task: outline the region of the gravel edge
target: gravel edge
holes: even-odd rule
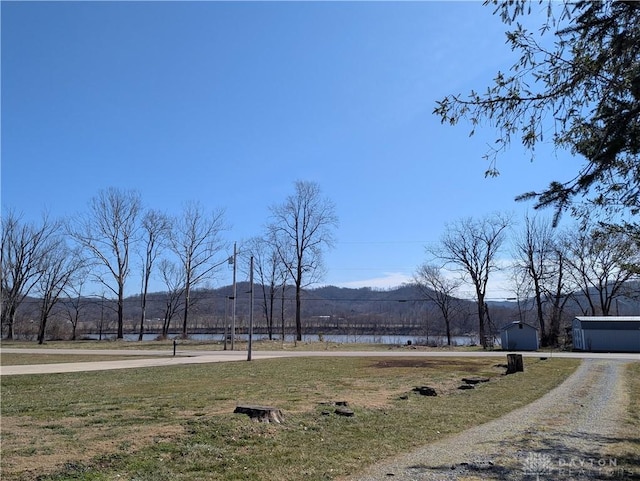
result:
[[[596,479],[629,479],[638,467],[618,465],[609,452],[611,444],[615,442],[629,402],[624,385],[624,372],[626,361],[592,360],[584,360],[576,371],[559,386],[537,400],[502,417],[388,461],[376,464],[359,474],[349,477],[344,481],[376,481],[393,479],[393,481],[494,479],[498,480],[551,479],[589,480]]]

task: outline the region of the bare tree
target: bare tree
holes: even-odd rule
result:
[[[535,218],[526,217],[524,232],[514,240],[515,251],[514,258],[516,271],[525,278],[531,294],[537,322],[540,326],[541,342],[542,346],[558,346],[560,330],[565,305],[572,296],[572,292],[576,285],[567,276],[568,269],[566,243],[562,243],[562,234],[556,231],[552,222],[542,221]],[[522,301],[519,295],[518,302],[520,307]]]
[[[557,336],[550,336],[546,322],[544,304],[548,291],[549,282],[557,277],[558,265],[556,261],[556,240],[552,224],[525,215],[524,230],[514,237],[514,268],[529,281],[531,288],[535,305],[537,323],[540,327],[541,343],[544,347],[557,343]]]
[[[40,261],[41,274],[35,286],[35,290],[40,300],[40,311],[39,328],[37,340],[39,344],[43,343],[45,338],[47,322],[53,309],[58,303],[66,288],[71,284],[73,276],[81,269],[82,263],[80,256],[69,248],[61,236],[55,236],[47,243]]]
[[[301,303],[301,295],[304,287],[318,281],[321,277],[323,272],[322,257],[323,249],[332,247],[334,242],[333,235],[333,229],[337,227],[338,221],[333,202],[322,196],[319,183],[305,181],[295,181],[295,193],[291,195],[282,203],[271,207],[271,221],[269,225],[270,230],[276,238],[283,241],[278,243],[281,258],[295,284],[296,308],[296,337],[298,341],[302,340]],[[294,256],[288,256],[291,251]]]
[[[276,246],[268,238],[260,237],[254,237],[245,243],[241,249],[244,256],[252,256],[254,259],[254,268],[255,278],[261,287],[262,295],[262,308],[265,320],[269,340],[273,340],[274,322],[274,308],[278,287],[279,272],[282,267]]]
[[[531,280],[526,272],[518,268],[517,264],[514,264],[512,273],[510,278],[511,284],[511,288],[515,296],[518,314],[518,320],[521,322],[528,322],[528,312],[534,310],[533,304],[530,301],[534,294]]]
[[[291,265],[295,256],[294,247],[283,234],[283,232],[278,232],[271,229],[268,235],[269,242],[272,244],[272,248],[277,252],[279,262],[276,274],[276,284],[278,285],[280,306],[280,328],[282,343],[286,338],[286,329],[288,285],[291,278],[291,274],[288,266]],[[283,261],[284,258],[288,261]]]
[[[640,251],[640,223],[628,222],[625,221],[620,224],[601,223],[603,233],[607,233],[610,232],[615,235],[619,235],[622,234],[628,238],[630,244],[638,251]],[[623,262],[622,267],[627,270],[634,273],[634,277],[640,276],[640,257],[636,257],[634,258],[630,258]]]
[[[82,292],[87,279],[88,271],[85,267],[81,267],[78,271],[78,275],[74,276],[71,283],[65,288],[65,292],[66,298],[64,304],[64,308],[68,319],[72,327],[72,333],[71,340],[75,341],[77,338],[77,329],[82,312],[89,304],[83,297]]]
[[[117,297],[117,339],[123,339],[123,328],[125,284],[130,272],[130,253],[134,243],[138,227],[138,220],[141,209],[141,201],[139,193],[135,191],[126,191],[111,187],[105,190],[100,191],[98,195],[90,200],[89,212],[78,217],[74,223],[70,225],[69,232],[83,249],[90,261],[100,269],[94,272],[96,280]]]
[[[192,303],[191,294],[192,289],[210,277],[214,269],[226,261],[216,263],[215,258],[224,247],[220,237],[221,232],[226,228],[224,220],[224,211],[218,210],[207,214],[199,203],[187,203],[184,208],[183,213],[175,220],[170,236],[170,242],[171,248],[178,258],[184,272],[184,306],[182,336],[187,338],[187,333],[189,309]]]
[[[144,323],[146,316],[146,307],[149,284],[154,264],[160,252],[165,245],[170,231],[170,222],[166,215],[153,210],[148,210],[142,218],[141,226],[143,234],[142,239],[144,254],[142,260],[141,312],[141,316],[138,340],[142,342],[144,330]]]
[[[640,279],[640,256],[636,256],[628,259],[622,259],[621,268],[633,274],[624,288],[621,296],[631,299],[640,299],[640,289],[638,288]],[[640,224],[633,222],[624,222],[617,225],[606,223],[601,223],[602,229],[605,233],[611,232],[615,235],[622,235],[627,236],[630,244],[636,252],[640,252]],[[616,300],[616,312],[618,309],[617,298]]]
[[[419,267],[414,276],[414,282],[423,296],[434,303],[439,309],[445,323],[447,341],[447,345],[451,347],[451,321],[457,305],[458,301],[454,294],[461,285],[461,281],[457,279],[448,278],[439,267],[432,264],[426,263]]]
[[[169,330],[172,319],[182,306],[185,284],[184,275],[185,273],[183,269],[166,259],[162,259],[159,264],[159,270],[165,285],[166,289],[164,301],[165,305],[161,338],[166,339],[168,336]]]
[[[287,307],[286,299],[287,291],[287,285],[289,278],[289,272],[286,268],[280,270],[278,276],[279,274],[280,296],[280,317],[281,337],[283,344],[286,338],[286,325]]]
[[[463,279],[470,280],[474,288],[477,306],[479,333],[480,341],[483,347],[487,348],[487,341],[485,329],[485,322],[488,316],[485,298],[490,274],[499,269],[496,263],[497,255],[505,239],[505,232],[511,221],[509,217],[499,214],[495,214],[478,220],[467,218],[448,224],[438,246],[427,248],[427,252],[437,259],[461,273]]]
[[[613,301],[620,295],[625,283],[633,277],[635,271],[628,269],[629,265],[636,263],[640,256],[637,244],[623,231],[604,230],[596,227],[588,227],[567,234],[563,240],[568,256],[567,260],[570,275],[575,282],[588,305],[584,312],[593,315],[608,315],[612,306]]]
[[[561,323],[565,306],[568,301],[571,297],[572,286],[567,279],[567,256],[564,248],[561,242],[556,242],[552,261],[556,268],[553,276],[549,279],[547,279],[546,298],[549,305],[549,326],[547,334],[547,339],[548,345],[557,345],[558,343]]]
[[[61,224],[52,221],[44,214],[41,224],[23,222],[20,216],[10,209],[2,218],[1,263],[1,297],[2,301],[1,318],[3,337],[7,339],[13,339],[15,335],[14,328],[16,313],[20,305],[38,282],[42,276],[42,258],[50,244],[50,240],[58,233]]]

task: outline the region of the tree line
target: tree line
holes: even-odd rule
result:
[[[200,204],[187,203],[179,216],[172,218],[154,210],[141,211],[139,194],[111,188],[101,192],[90,202],[90,211],[65,222],[44,218],[40,224],[22,222],[12,210],[2,218],[2,309],[4,338],[13,339],[16,311],[28,295],[38,303],[38,342],[44,342],[48,320],[58,304],[72,327],[72,340],[90,302],[95,316],[95,293],[85,292],[87,284],[100,285],[109,296],[101,295],[101,308],[114,309],[118,339],[124,336],[125,316],[131,333],[133,311],[138,318],[137,337],[142,341],[151,301],[153,317],[160,318],[161,337],[166,337],[179,319],[181,336],[187,337],[191,328],[201,327],[191,312],[219,267],[233,262],[245,270],[250,257],[254,258],[255,284],[260,293],[259,307],[268,339],[278,335],[284,338],[289,325],[288,310],[295,311],[295,338],[301,341],[304,328],[318,322],[319,310],[302,317],[302,303],[322,293],[309,287],[322,280],[322,252],[334,242],[332,229],[337,223],[333,204],[321,195],[317,184],[300,182],[285,202],[273,206],[263,234],[240,243],[237,260],[221,236],[226,226],[222,210],[206,213]],[[610,315],[617,299],[640,297],[635,280],[640,272],[640,238],[637,231],[598,222],[584,223],[561,229],[552,227],[552,220],[526,215],[520,226],[510,215],[498,213],[478,218],[462,218],[446,224],[439,242],[425,248],[427,261],[417,267],[410,287],[418,289],[406,298],[389,298],[394,305],[401,301],[428,301],[403,312],[372,307],[385,296],[364,296],[368,309],[329,311],[330,323],[337,319],[380,333],[392,325],[415,328],[422,322],[427,333],[442,325],[449,345],[454,334],[461,334],[462,321],[475,316],[477,337],[486,348],[496,331],[496,318],[503,320],[505,312],[490,311],[487,289],[499,271],[509,273],[508,299],[516,302],[520,320],[529,320],[539,328],[543,346],[557,346],[567,310],[588,315]],[[140,269],[140,292],[133,298],[125,298],[125,284],[133,268]],[[151,276],[162,280],[164,291],[149,293]],[[469,314],[470,303],[461,297],[473,298],[475,314]],[[223,302],[236,298],[236,292],[229,292]],[[465,333],[473,328],[465,322]],[[211,314],[217,311],[208,304]]]
[[[447,336],[450,342],[450,321],[459,307],[456,296],[463,284],[473,288],[480,341],[485,348],[493,333],[487,331],[490,315],[487,300],[487,288],[493,275],[500,270],[509,272],[511,299],[517,302],[519,308],[533,312],[543,346],[557,346],[565,308],[570,300],[575,301],[583,315],[611,315],[615,300],[623,297],[640,298],[636,284],[631,283],[640,274],[640,236],[637,230],[598,222],[583,222],[564,229],[553,228],[553,221],[527,215],[521,228],[516,228],[511,217],[503,214],[492,214],[479,219],[466,218],[455,221],[447,225],[439,243],[427,248],[428,261],[418,268],[414,276],[414,281],[424,295],[437,306],[445,323]],[[512,234],[511,246],[505,246],[509,230]],[[505,263],[505,247],[509,254]]]
[[[77,300],[69,317],[74,333],[80,317],[81,298],[96,292],[86,292],[87,286],[99,286],[103,294],[115,300],[117,317],[117,339],[123,338],[125,289],[133,271],[137,268],[141,279],[140,300],[139,340],[143,335],[150,281],[153,275],[163,282],[165,303],[162,335],[166,336],[173,319],[180,313],[183,338],[188,336],[193,290],[212,281],[219,267],[237,258],[228,256],[228,244],[222,235],[228,227],[223,209],[206,210],[199,202],[187,202],[179,215],[171,216],[154,209],[144,209],[140,193],[111,187],[101,191],[89,201],[88,210],[68,219],[52,219],[45,214],[40,222],[27,222],[15,210],[7,209],[2,216],[1,263],[2,309],[1,318],[3,339],[14,339],[16,313],[28,295],[39,299],[38,342],[43,343],[51,313],[61,300]],[[334,204],[323,196],[318,183],[296,180],[293,192],[284,202],[272,206],[264,234],[246,243],[240,251],[243,256],[261,256],[267,252],[274,264],[272,281],[284,286],[290,284],[295,285],[297,337],[301,338],[301,293],[304,286],[316,280],[322,271],[323,250],[333,244],[332,229],[338,224]]]

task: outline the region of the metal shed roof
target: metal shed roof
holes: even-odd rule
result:
[[[512,328],[521,324],[528,327],[532,329],[538,330],[536,327],[526,323],[518,321],[514,321],[502,327],[500,330],[506,330]]]
[[[582,329],[602,330],[640,330],[640,316],[581,316],[574,318],[581,322],[580,323]]]

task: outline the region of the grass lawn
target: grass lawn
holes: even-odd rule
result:
[[[628,363],[626,377],[627,381],[626,386],[629,399],[628,421],[625,425],[621,426],[620,438],[620,442],[611,447],[609,454],[618,461],[619,465],[632,470],[628,479],[640,479],[640,374],[640,362]]]
[[[110,355],[76,354],[48,354],[45,352],[41,354],[3,353],[0,356],[0,364],[4,366],[29,365],[40,364],[66,363],[87,362],[112,361],[132,359],[141,359],[140,355],[132,356],[123,355],[121,356]],[[168,352],[167,357],[172,356]]]
[[[565,378],[579,365],[579,360],[525,358],[525,372],[507,376],[492,358],[376,358],[374,352],[370,358],[295,358],[47,375],[11,376],[2,379],[2,462],[0,478],[4,480],[135,480],[140,481],[187,480],[329,480],[354,472],[371,463],[487,421],[538,398]],[[232,414],[237,403],[268,405],[280,408],[286,417],[283,424],[254,423],[245,415]],[[458,390],[461,376],[490,376],[491,381],[472,391]],[[356,416],[344,418],[333,413],[332,401],[347,401]],[[434,386],[440,395],[427,398],[412,392],[414,386]],[[640,411],[630,413],[639,424]]]

